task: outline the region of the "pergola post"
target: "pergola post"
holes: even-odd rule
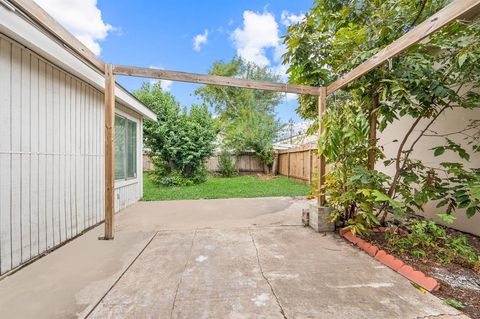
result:
[[[317,188],[319,194],[318,199],[318,206],[321,207],[325,205],[325,195],[321,193],[321,187],[325,184],[325,180],[326,166],[324,154],[320,154],[319,158],[318,173],[318,183]],[[319,90],[320,92],[318,100],[318,117],[319,125],[318,134],[320,138],[324,131],[324,127],[322,123],[322,119],[326,109],[327,97],[327,88],[322,86]]]
[[[113,73],[113,66],[110,64],[106,64],[105,69],[105,208],[105,231],[104,240],[112,240],[114,237],[114,232],[113,228],[114,224],[114,143],[115,107],[115,76]]]

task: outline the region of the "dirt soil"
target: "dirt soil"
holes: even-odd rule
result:
[[[277,177],[273,175],[261,174],[256,174],[257,178],[259,178],[261,180],[272,180],[276,178]]]
[[[473,319],[480,319],[480,275],[473,270],[458,264],[452,263],[445,265],[434,260],[428,259],[423,260],[414,257],[407,253],[401,254],[393,252],[389,249],[385,237],[385,233],[372,233],[369,238],[364,239],[388,252],[412,267],[421,271],[440,282],[441,286],[439,290],[432,293],[442,299],[450,299],[462,302],[466,306],[460,310]],[[473,235],[462,233],[458,231],[447,228],[448,234],[454,236],[462,234],[467,236],[470,245],[474,247],[480,255],[480,238]]]

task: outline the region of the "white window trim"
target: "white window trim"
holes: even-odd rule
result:
[[[123,111],[116,106],[115,110],[115,114],[123,117],[127,119],[136,123],[137,127],[136,135],[137,141],[136,149],[137,163],[137,168],[136,177],[131,178],[121,179],[115,180],[115,188],[121,188],[130,185],[142,182],[140,176],[143,172],[139,171],[138,154],[141,153],[143,143],[141,139],[142,139],[141,130],[143,130],[142,124],[140,120],[130,114]]]

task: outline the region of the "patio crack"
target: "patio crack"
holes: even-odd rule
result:
[[[190,261],[193,249],[194,241],[196,237],[198,229],[195,229],[194,235],[193,235],[190,248],[188,257],[184,266],[183,271],[181,275],[180,279],[177,285],[175,292],[171,310],[170,315],[170,319],[172,318],[176,303],[176,301],[179,289],[183,280],[184,275],[186,271],[189,261]]]
[[[456,317],[463,318],[466,316],[462,313],[458,313],[456,314],[447,314],[429,315],[418,317],[413,318],[416,319],[430,319],[439,318],[443,318],[446,316],[452,318]]]
[[[98,306],[104,299],[112,290],[116,285],[123,277],[131,267],[137,260],[151,243],[157,235],[158,231],[153,234],[153,235],[150,239],[137,255],[135,257],[127,267],[113,283],[100,299],[92,308],[84,318],[88,318],[94,311]]]
[[[260,261],[258,248],[255,241],[250,229],[249,230],[249,234],[251,238],[253,244],[255,248],[256,254],[257,263],[259,267],[262,276],[266,282],[269,286],[272,293],[275,298],[276,302],[280,309],[280,312],[284,319],[288,319],[283,308],[277,295],[274,290],[272,285],[266,276],[263,270],[263,268]]]

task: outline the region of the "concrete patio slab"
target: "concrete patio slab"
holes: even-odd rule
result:
[[[198,318],[459,318],[467,318],[429,293],[421,293],[405,279],[334,234],[322,235],[300,225],[301,209],[308,205],[306,200],[287,198],[262,198],[260,199],[157,202],[139,203],[117,215],[117,231],[115,241],[99,241],[95,238],[102,233],[102,225],[0,282],[0,318]]]
[[[322,236],[307,228],[274,226],[267,227],[228,229],[204,229],[191,232],[173,232],[159,233],[135,264],[93,312],[92,318],[136,318],[141,317],[164,318],[415,318],[444,315],[458,316],[459,312],[443,303],[431,294],[421,292],[412,286],[407,280],[333,234]],[[171,277],[165,278],[165,273],[169,273]]]

